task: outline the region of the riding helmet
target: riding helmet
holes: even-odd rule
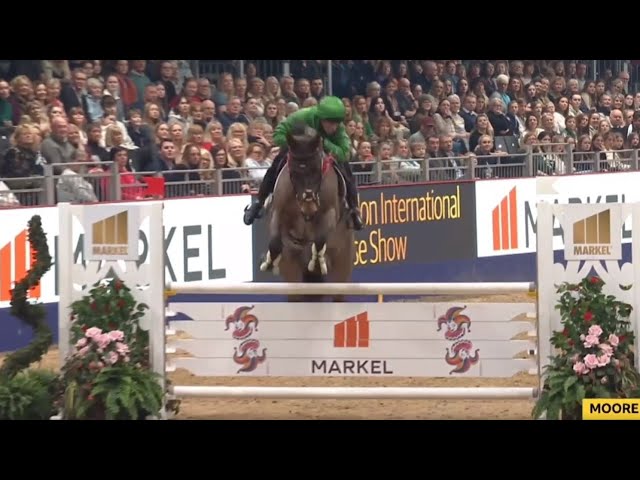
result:
[[[333,96],[325,96],[319,103],[317,108],[318,116],[321,120],[344,121],[346,111],[343,103],[340,98]]]

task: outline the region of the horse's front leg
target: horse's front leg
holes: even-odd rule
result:
[[[320,216],[315,226],[315,237],[311,247],[311,258],[308,264],[308,271],[313,272],[317,266],[318,266],[322,275],[327,275],[328,269],[326,259],[327,243],[330,232],[334,230],[336,226],[336,219],[335,210],[332,208]]]
[[[267,254],[265,259],[260,266],[260,270],[264,272],[271,269],[276,276],[278,273],[278,265],[281,259],[283,248],[282,236],[280,231],[279,218],[278,212],[274,211],[271,218],[270,225],[270,237]]]

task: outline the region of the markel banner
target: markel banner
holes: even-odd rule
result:
[[[478,257],[486,257],[530,253],[536,252],[537,202],[600,204],[613,203],[628,203],[640,201],[640,172],[613,173],[515,179],[484,180],[476,182],[476,211],[477,251]],[[554,249],[559,250],[564,248],[563,231],[556,220],[554,232]],[[631,217],[623,222],[622,234],[623,243],[630,243]]]
[[[165,200],[163,213],[165,252],[165,280],[174,282],[215,281],[245,282],[253,279],[252,243],[251,228],[243,224],[242,217],[243,209],[249,201],[249,196],[231,196],[190,199]],[[58,242],[59,224],[57,207],[6,209],[0,213],[3,222],[0,231],[0,308],[8,307],[10,302],[10,291],[15,281],[23,278],[30,265],[31,254],[27,237],[28,222],[34,214],[40,215],[54,264],[51,270],[44,275],[39,286],[32,291],[32,297],[46,303],[58,301],[58,282],[55,261],[59,247]],[[147,235],[143,229],[138,232],[140,261],[145,262],[148,249]],[[84,260],[84,235],[81,235],[73,249],[76,262]]]

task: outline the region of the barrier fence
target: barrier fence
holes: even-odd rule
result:
[[[146,177],[162,178],[164,182],[160,197],[167,198],[255,193],[268,166],[218,169],[192,169],[180,167],[169,171],[145,171],[123,172],[131,176],[126,183],[122,174],[112,167],[112,161],[96,164],[76,163],[44,165],[44,175],[18,178],[7,177],[0,179],[0,207],[54,205],[61,201],[87,203],[142,199],[153,195],[147,195]],[[526,178],[540,176],[629,171],[640,171],[638,149],[602,152],[580,152],[572,144],[549,144],[544,146],[545,152],[528,146],[526,153],[437,157],[425,159],[395,159],[351,162],[355,180],[359,186],[368,186],[499,178]]]

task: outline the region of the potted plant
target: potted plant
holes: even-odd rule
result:
[[[72,350],[62,369],[62,379],[64,387],[64,419],[141,419],[158,414],[163,405],[164,393],[158,380],[158,375],[150,369],[148,333],[140,327],[139,320],[148,308],[146,304],[138,304],[127,286],[119,279],[114,278],[96,283],[87,295],[72,304],[71,335]]]
[[[635,338],[629,319],[632,310],[632,306],[603,293],[604,282],[599,277],[591,276],[576,284],[565,282],[557,290],[560,296],[556,309],[560,311],[563,330],[554,332],[551,341],[555,351],[544,371],[544,385],[540,396],[532,412],[533,418],[540,418],[543,414],[548,419],[582,419],[582,400],[586,398],[630,398],[640,396],[640,375],[634,365],[633,346]]]

